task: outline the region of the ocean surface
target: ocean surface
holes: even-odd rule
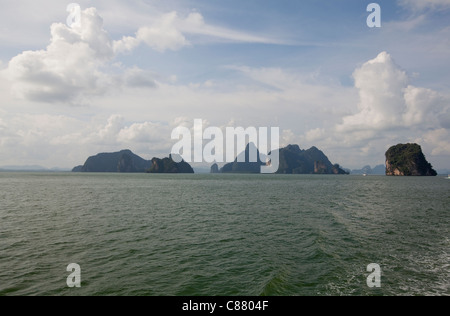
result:
[[[211,296],[400,295],[450,295],[450,181],[443,178],[407,178],[347,176],[261,175],[185,175],[33,173],[0,173],[0,295],[86,295]],[[66,282],[70,274],[66,269],[71,262],[81,266],[81,288],[69,288]],[[381,288],[369,288],[367,265],[377,263],[381,269]]]

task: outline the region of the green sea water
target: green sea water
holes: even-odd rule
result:
[[[0,173],[0,295],[72,295],[227,296],[241,295],[245,296],[366,295],[450,295],[450,181],[443,178],[407,178],[343,176],[221,175],[75,174]],[[71,262],[81,266],[81,288],[68,288],[66,281],[70,273],[65,270]],[[367,265],[377,263],[381,268],[381,288],[369,288]]]

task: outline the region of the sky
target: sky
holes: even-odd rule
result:
[[[381,8],[381,28],[370,28],[367,24],[369,1],[359,0],[229,0],[225,1],[187,0],[74,0],[81,8],[80,24],[69,27],[67,7],[71,2],[58,0],[0,1],[0,165],[35,165],[70,168],[84,163],[87,157],[99,153],[129,149],[146,159],[168,156],[175,141],[170,139],[173,129],[179,126],[192,127],[195,119],[202,119],[205,127],[280,127],[280,145],[297,144],[304,149],[315,146],[324,151],[331,161],[351,169],[384,164],[386,149],[399,143],[420,143],[428,160],[438,169],[450,168],[450,0],[386,0],[377,2]]]

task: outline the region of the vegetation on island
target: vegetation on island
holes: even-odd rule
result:
[[[431,164],[427,161],[420,145],[416,144],[400,144],[391,147],[386,153],[386,175],[401,176],[437,176],[437,172],[433,168]]]

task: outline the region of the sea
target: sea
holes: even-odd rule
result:
[[[0,296],[446,296],[450,295],[450,180],[440,177],[423,178],[413,177],[299,175],[249,175],[199,174],[193,175],[42,173],[0,173]],[[79,269],[67,269],[74,263]]]

